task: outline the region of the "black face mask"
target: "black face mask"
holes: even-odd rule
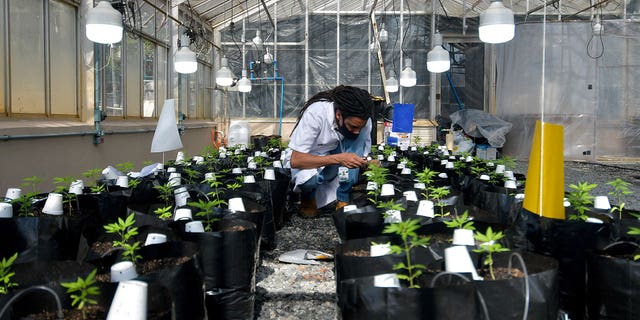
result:
[[[338,129],[339,132],[343,135],[345,139],[354,140],[358,138],[359,134],[356,134],[348,130],[343,120],[343,123]]]

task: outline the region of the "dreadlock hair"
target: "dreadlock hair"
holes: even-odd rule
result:
[[[298,117],[297,122],[292,131],[293,132],[297,127],[300,120],[304,113],[311,104],[321,101],[333,102],[335,109],[341,111],[343,118],[356,117],[367,120],[373,107],[373,101],[371,95],[366,90],[351,86],[340,85],[332,89],[317,93],[306,102],[302,108]]]

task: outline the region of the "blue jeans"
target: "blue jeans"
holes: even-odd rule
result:
[[[331,181],[337,177],[339,165],[329,165],[319,172],[315,177],[310,179],[298,187],[302,190],[304,198],[312,198],[318,185]],[[354,153],[360,156],[363,156],[365,151],[366,142],[368,138],[368,134],[363,132],[356,140],[343,139],[341,143],[337,148],[330,152],[330,154],[334,154],[343,153],[342,149],[344,148],[344,152]],[[348,180],[340,183],[337,189],[336,193],[338,201],[349,202],[352,186],[358,182],[359,168],[352,168],[348,170]]]

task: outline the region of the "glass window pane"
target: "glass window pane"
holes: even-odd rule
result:
[[[127,117],[140,117],[141,113],[140,111],[141,107],[141,88],[142,84],[141,73],[141,57],[140,38],[133,38],[129,36],[125,36],[124,38],[126,42],[126,87],[126,111]]]
[[[163,41],[167,41],[168,30],[170,19],[165,16],[164,11],[157,11],[155,16],[156,18],[156,36],[158,40]],[[164,10],[166,5],[166,1],[156,0],[156,6]]]
[[[5,100],[6,95],[5,92],[5,68],[4,64],[5,58],[4,51],[5,53],[5,43],[4,32],[0,32],[0,114],[4,115],[6,111]],[[0,4],[0,24],[4,30],[7,26],[8,21],[4,20],[5,15],[4,12],[4,6]]]
[[[197,87],[197,72],[188,75],[188,109],[187,114],[191,119],[195,119],[198,117],[197,110],[197,101],[196,97]],[[201,66],[198,66],[198,69],[201,69]]]
[[[44,60],[43,2],[39,0],[10,0],[9,5],[9,23],[11,27],[10,39],[11,73],[11,113],[34,113],[45,114]]]
[[[104,47],[104,54],[101,60],[98,61],[101,63],[96,63],[96,69],[103,73],[103,77],[96,77],[96,88],[100,88],[101,83],[100,78],[104,79],[102,90],[104,93],[104,104],[101,105],[102,110],[106,112],[108,116],[123,118],[124,116],[124,111],[122,101],[122,47],[121,42],[110,46]],[[98,92],[98,96],[100,96],[101,92]],[[96,45],[97,47],[101,45]]]
[[[209,119],[213,119],[214,114],[212,108],[212,72],[210,67],[203,67],[204,77],[204,108],[205,112],[204,114],[205,118]]]
[[[202,65],[200,65],[197,72],[198,83],[197,98],[197,106],[198,118],[202,120],[205,116],[204,111],[204,91],[206,90],[204,84],[204,69]]]
[[[155,79],[154,75],[155,71],[155,45],[151,42],[145,39],[144,43],[143,80],[144,95],[143,93],[143,117],[153,117],[155,114]]]
[[[160,106],[164,105],[164,100],[167,99],[166,93],[167,89],[167,83],[166,79],[167,75],[167,49],[163,47],[157,47],[157,74],[155,78],[155,88],[157,100],[157,105]],[[160,110],[156,111],[159,115]]]
[[[141,0],[140,5],[140,16],[142,27],[142,31],[148,35],[155,36],[155,9],[145,2]]]
[[[77,74],[76,63],[77,59],[76,48],[76,9],[73,7],[64,3],[50,0],[49,19],[50,55],[51,93],[51,113],[63,115],[77,115]]]

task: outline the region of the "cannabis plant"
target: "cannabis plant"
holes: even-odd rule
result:
[[[116,169],[125,174],[127,174],[132,171],[135,167],[133,163],[131,162],[123,162],[125,163],[116,164]]]
[[[450,194],[450,189],[445,186],[441,186],[443,187],[433,187],[429,188],[429,193],[431,197],[434,201],[435,205],[439,207],[440,209],[440,213],[435,215],[437,216],[444,217],[449,215],[449,212],[445,213],[444,210],[444,206],[446,205],[442,200],[447,196]]]
[[[378,203],[378,198],[381,192],[382,185],[386,182],[388,171],[388,169],[370,162],[368,165],[367,171],[363,172],[367,179],[368,182],[372,182],[376,184],[376,188],[374,190],[370,190],[367,194],[369,196],[368,200],[377,205]]]
[[[190,206],[198,209],[195,214],[198,218],[199,217],[203,218],[204,230],[208,232],[212,231],[213,223],[220,220],[220,217],[214,215],[214,208],[218,208],[222,203],[226,204],[225,200],[204,201],[206,200],[199,199],[197,202],[193,201],[186,203]]]
[[[620,220],[622,217],[622,213],[625,203],[621,201],[623,196],[632,194],[631,190],[629,189],[630,183],[622,180],[618,178],[615,179],[606,183],[606,184],[613,187],[614,191],[607,193],[616,198],[617,207],[616,205],[611,208],[611,212],[614,213],[618,211]]]
[[[172,207],[171,205],[169,206],[156,208],[153,212],[159,219],[164,220],[171,218],[172,214]]]
[[[425,168],[422,172],[418,172],[416,175],[417,180],[425,185],[425,188],[423,193],[422,194],[425,199],[429,199],[429,189],[434,180],[434,177],[438,175],[438,172],[434,171],[427,167],[425,167]]]
[[[13,265],[18,256],[17,252],[8,259],[4,258],[0,261],[0,294],[7,294],[10,288],[19,286],[17,284],[10,279],[16,274],[11,270]]]
[[[173,196],[173,190],[171,186],[168,183],[164,185],[157,185],[153,187],[154,189],[158,190],[160,199],[163,201],[165,206],[168,206],[172,204]]]
[[[475,249],[474,252],[482,253],[486,253],[487,255],[483,262],[483,264],[489,267],[490,274],[492,279],[495,280],[493,265],[493,253],[510,251],[502,246],[498,241],[504,237],[504,234],[500,231],[494,233],[490,226],[489,226],[484,234],[478,231],[475,232],[474,238],[480,242],[479,249]]]
[[[468,210],[464,210],[466,211],[461,215],[457,215],[453,217],[451,221],[444,221],[445,225],[450,228],[456,229],[460,229],[475,230],[475,227],[473,226],[474,222],[471,220],[469,218]]]
[[[94,269],[84,280],[79,276],[75,282],[60,283],[62,287],[67,288],[66,292],[69,293],[72,300],[71,305],[82,311],[82,318],[86,319],[85,307],[90,304],[95,305],[99,302],[95,299],[100,293],[100,290],[96,283],[95,277],[98,269]]]
[[[66,204],[68,205],[68,210],[69,214],[73,214],[73,204],[74,200],[77,204],[77,194],[69,192],[69,188],[70,184],[76,180],[74,177],[68,176],[66,177],[54,177],[53,181],[56,186],[55,192],[63,195],[63,205]]]
[[[125,220],[118,218],[118,221],[114,223],[105,225],[104,228],[107,233],[112,233],[118,235],[118,240],[113,241],[113,246],[124,249],[123,254],[124,259],[131,261],[135,264],[139,258],[143,258],[136,253],[140,249],[141,245],[139,241],[133,241],[135,236],[138,235],[138,228],[134,226],[135,224],[135,214],[131,213]]]
[[[577,220],[586,221],[588,217],[585,213],[589,207],[593,202],[594,197],[590,193],[598,184],[590,184],[586,182],[581,182],[576,184],[570,184],[569,188],[573,190],[567,193],[567,199],[570,203],[572,208],[576,211],[576,214],[571,214],[568,220]]]
[[[406,272],[406,274],[397,274],[397,279],[409,281],[409,288],[418,288],[420,287],[417,282],[417,278],[422,274],[422,270],[426,269],[425,265],[413,263],[411,259],[411,249],[422,246],[424,247],[428,246],[431,237],[420,237],[416,232],[420,227],[420,221],[417,219],[410,219],[400,222],[391,224],[385,227],[382,233],[389,234],[395,234],[400,236],[402,240],[402,245],[391,245],[391,253],[396,254],[404,253],[406,261],[397,263],[393,267],[394,270],[400,270]]]
[[[12,201],[19,205],[18,214],[20,216],[33,216],[33,200],[38,194],[37,185],[41,183],[42,179],[36,176],[29,177],[23,178],[23,183],[20,185],[25,192],[19,198]]]

